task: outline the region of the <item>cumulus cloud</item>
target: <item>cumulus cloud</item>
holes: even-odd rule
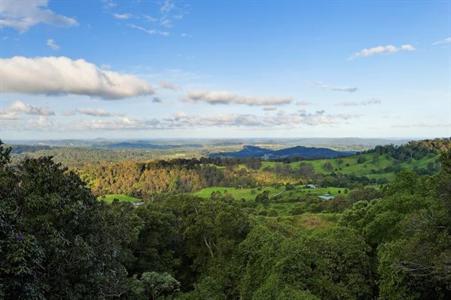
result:
[[[364,106],[373,105],[377,105],[382,103],[381,100],[374,98],[368,100],[356,102],[357,101],[349,101],[341,102],[336,105],[340,106]]]
[[[48,39],[46,43],[47,46],[53,50],[59,50],[60,46],[52,39]]]
[[[47,108],[34,106],[25,103],[19,100],[13,102],[3,110],[0,110],[0,119],[7,120],[12,120],[17,119],[21,114],[41,116],[46,117],[55,115],[55,113]]]
[[[391,45],[382,45],[370,48],[366,48],[359,51],[355,53],[351,56],[351,58],[364,57],[368,57],[376,55],[387,54],[393,54],[399,52],[405,51],[409,52],[417,50],[415,48],[415,47],[409,44],[405,44],[400,46],[399,47]]]
[[[78,24],[76,19],[54,13],[52,10],[48,9],[48,0],[0,0],[0,28],[5,27],[9,27],[21,32],[25,32],[30,28],[41,23],[60,26],[73,26]]]
[[[293,99],[290,97],[254,97],[244,96],[238,95],[234,93],[226,91],[192,91],[187,93],[186,100],[193,102],[203,102],[208,103],[213,105],[218,104],[237,104],[253,106],[265,106],[282,105],[291,103]]]
[[[448,37],[446,38],[435,42],[431,45],[446,45],[451,44],[451,37]]]
[[[65,57],[44,57],[30,58],[17,56],[5,59],[0,59],[0,75],[1,81],[0,88],[0,92],[22,93],[29,94],[69,94],[84,95],[106,99],[119,99],[136,96],[149,95],[155,93],[147,82],[132,75],[115,72],[108,70],[102,69],[93,64],[81,59],[75,60]]]
[[[318,82],[314,82],[313,84],[318,87],[326,90],[342,92],[347,92],[352,93],[357,91],[359,89],[356,87],[352,87],[336,86],[332,86],[316,81]]]

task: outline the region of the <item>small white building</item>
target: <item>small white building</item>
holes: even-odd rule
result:
[[[328,194],[323,194],[325,195],[321,195],[318,197],[322,200],[327,201],[332,200],[336,197],[335,196]]]

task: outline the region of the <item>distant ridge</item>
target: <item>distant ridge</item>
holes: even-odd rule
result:
[[[352,155],[356,153],[355,151],[337,151],[332,149],[326,148],[306,147],[302,146],[298,146],[277,150],[273,150],[250,145],[246,145],[241,150],[233,152],[224,152],[212,153],[208,155],[211,157],[246,158],[280,159],[289,158],[320,159],[318,158],[330,158],[343,157]]]
[[[156,144],[144,141],[137,141],[133,142],[121,142],[117,143],[107,144],[103,146],[104,148],[113,149],[143,149],[156,150],[154,149],[161,150],[165,150],[181,148],[198,148],[202,147],[202,145],[196,144],[187,144],[181,145],[175,144],[177,145],[167,144]]]

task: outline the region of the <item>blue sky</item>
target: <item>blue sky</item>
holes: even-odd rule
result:
[[[0,139],[112,138],[253,137],[431,137],[451,136],[451,1],[260,1],[96,0],[0,0]]]

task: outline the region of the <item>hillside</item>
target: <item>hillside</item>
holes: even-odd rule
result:
[[[248,145],[243,147],[240,151],[228,152],[210,153],[209,157],[239,158],[251,158],[274,159],[297,158],[307,159],[330,158],[343,157],[351,155],[356,152],[350,151],[338,151],[327,148],[322,148],[299,146],[277,150],[274,150],[253,146]]]

